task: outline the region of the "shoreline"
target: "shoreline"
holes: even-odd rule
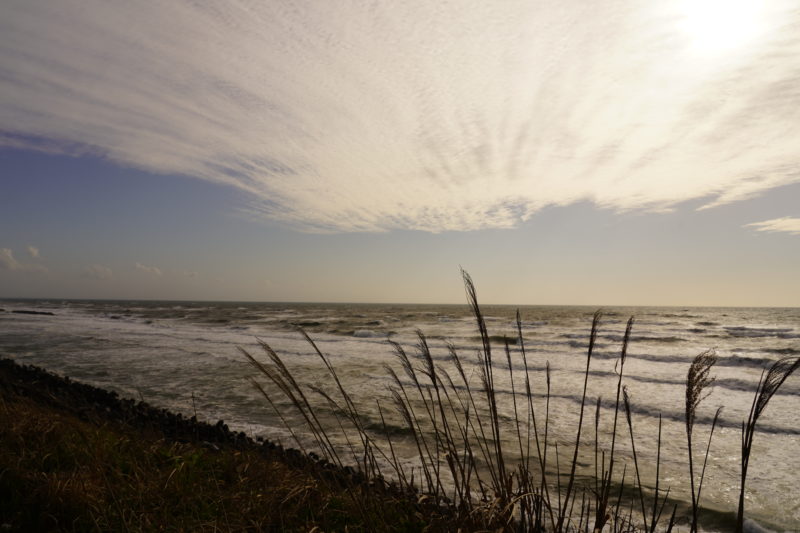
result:
[[[0,525],[4,531],[123,530],[173,529],[186,530],[275,530],[296,531],[325,530],[374,531],[447,531],[458,526],[454,510],[430,504],[413,494],[403,494],[395,485],[376,479],[367,485],[359,473],[347,467],[343,469],[300,451],[231,431],[222,420],[212,424],[190,418],[63,377],[36,366],[19,364],[11,359],[0,359],[0,502]],[[65,479],[82,484],[80,491],[93,497],[83,501],[69,490]],[[163,513],[183,504],[190,506],[183,514]],[[182,475],[187,480],[175,495],[174,481]],[[136,476],[138,481],[128,488],[117,484]],[[153,497],[164,497],[164,502],[136,503]],[[203,492],[198,502],[184,502]],[[111,449],[104,448],[106,441],[115,441]]]

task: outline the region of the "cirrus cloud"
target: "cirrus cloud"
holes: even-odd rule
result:
[[[747,224],[743,227],[752,227],[761,232],[783,232],[795,235],[800,235],[800,218],[794,217],[784,217],[780,218],[772,219],[769,220]]]
[[[435,2],[322,2],[205,4],[179,0],[150,4],[68,0],[57,2],[4,1],[0,21],[0,145],[76,153],[100,153],[116,161],[158,173],[183,174],[240,188],[249,195],[248,211],[308,231],[461,230],[514,226],[546,206],[588,201],[610,209],[664,209],[690,199],[706,198],[709,207],[749,198],[771,188],[800,181],[800,156],[794,146],[800,132],[800,8],[792,0],[775,0],[764,13],[765,29],[757,41],[721,57],[697,53],[683,28],[680,4],[633,0],[614,2],[466,2],[449,5]]]
[[[158,267],[146,265],[136,262],[135,267],[136,269],[146,273],[151,274],[155,276],[162,276],[162,271]]]

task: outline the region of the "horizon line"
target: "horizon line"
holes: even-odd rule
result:
[[[468,306],[468,302],[459,303],[435,302],[386,302],[330,301],[290,300],[224,300],[202,299],[166,299],[144,298],[84,298],[62,297],[10,297],[0,296],[0,301],[44,301],[55,300],[75,302],[106,302],[191,303],[242,304],[274,304],[311,305],[365,305],[388,306]],[[597,309],[616,308],[684,308],[753,309],[800,309],[800,306],[770,305],[686,305],[664,304],[554,304],[542,303],[538,304],[520,303],[478,303],[482,306],[517,307],[584,307]]]

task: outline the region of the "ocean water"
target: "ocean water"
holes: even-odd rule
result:
[[[369,423],[380,424],[376,401],[391,412],[387,364],[400,371],[388,337],[414,352],[418,330],[426,335],[437,363],[447,366],[447,343],[454,344],[478,386],[474,363],[479,342],[476,324],[467,306],[113,301],[0,300],[0,356],[31,364],[170,409],[213,422],[223,418],[231,428],[293,446],[290,434],[249,381],[258,376],[239,351],[239,347],[266,361],[257,340],[270,344],[284,359],[300,382],[332,390],[324,365],[296,329],[303,327],[327,355]],[[690,501],[684,419],[685,377],[693,357],[713,347],[719,358],[712,372],[716,379],[712,391],[699,407],[694,439],[697,460],[701,462],[711,420],[718,406],[724,407],[713,440],[703,490],[703,505],[723,513],[735,513],[737,507],[741,422],[747,417],[760,373],[779,357],[800,356],[800,308],[701,308],[605,308],[592,361],[581,465],[590,463],[594,447],[594,401],[601,397],[600,449],[608,448],[617,378],[616,365],[628,316],[636,317],[623,378],[630,395],[643,483],[653,485],[658,417],[663,419],[661,483],[677,500]],[[519,308],[537,412],[544,413],[545,364],[552,370],[551,437],[566,451],[575,437],[593,307],[532,306]],[[800,373],[791,377],[773,399],[758,425],[748,474],[747,517],[768,529],[800,531],[800,500],[797,496],[800,468]],[[489,332],[499,342],[503,335],[516,338],[513,306],[483,306]],[[503,344],[496,344],[496,380],[502,420],[512,421],[511,383],[507,373]],[[511,346],[517,393],[524,387],[518,346]],[[627,427],[622,424],[617,442],[623,454],[630,454]],[[411,443],[398,438],[398,447],[407,464],[412,464]],[[287,404],[279,402],[280,409],[303,430]],[[53,315],[14,313],[21,310],[47,312]],[[592,476],[590,467],[580,475]]]

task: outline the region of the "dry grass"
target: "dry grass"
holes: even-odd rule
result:
[[[574,438],[566,453],[550,436],[550,372],[546,366],[546,391],[533,391],[519,313],[517,317],[517,339],[504,339],[504,358],[498,357],[478,303],[477,292],[470,276],[462,271],[469,306],[472,310],[480,343],[474,375],[469,375],[462,356],[451,344],[447,362],[433,358],[424,333],[420,332],[414,352],[391,340],[399,367],[385,366],[392,386],[388,398],[376,399],[383,431],[365,428],[362,413],[342,385],[331,362],[303,332],[322,362],[334,387],[327,391],[299,383],[281,357],[265,343],[260,343],[270,361],[264,363],[243,349],[242,353],[267,381],[266,385],[253,381],[280,417],[277,394],[289,400],[305,422],[320,454],[336,465],[354,464],[367,481],[394,479],[405,493],[423,493],[436,505],[455,511],[452,529],[539,532],[610,531],[614,533],[646,531],[671,531],[679,521],[696,532],[703,513],[700,502],[712,439],[721,409],[716,410],[698,476],[695,471],[693,440],[696,413],[714,381],[711,372],[717,356],[712,350],[697,355],[687,370],[685,426],[689,453],[686,474],[690,482],[692,502],[687,517],[678,517],[679,504],[669,498],[670,489],[661,487],[661,421],[659,416],[655,480],[642,480],[638,461],[631,400],[624,385],[624,368],[634,318],[628,322],[616,367],[618,375],[610,444],[599,444],[600,398],[595,403],[594,481],[579,481],[577,473],[585,426],[588,381],[591,374],[592,357],[602,314],[595,313],[591,324],[580,405]],[[799,363],[782,363],[759,385],[749,427],[753,426],[773,393]],[[632,468],[618,460],[617,452],[618,418],[623,408],[632,450]],[[506,372],[505,381],[510,383],[512,421],[501,414],[494,382],[499,372]],[[416,450],[414,469],[397,458],[398,437],[388,427],[405,427],[405,442]],[[336,425],[320,419],[316,413],[320,408],[314,397],[321,397],[336,416]],[[289,428],[299,447],[305,446],[296,426]],[[743,438],[743,451],[749,453],[752,431]],[[544,413],[534,410],[534,397],[545,405]],[[726,519],[733,528],[732,514],[725,518],[715,515],[718,524]],[[514,374],[521,361],[524,375]],[[345,441],[344,451],[333,443]],[[746,460],[742,478],[742,492],[746,475]],[[567,465],[561,464],[563,457],[571,457]],[[369,509],[360,509],[364,517],[369,515]],[[385,474],[378,465],[389,465]]]
[[[766,408],[770,400],[788,378],[792,374],[800,367],[800,357],[788,357],[776,361],[765,374],[763,372],[759,381],[747,421],[742,422],[741,473],[740,495],[737,516],[736,529],[737,533],[742,533],[744,524],[744,506],[746,481],[748,468],[757,421]]]
[[[524,376],[515,376],[509,339],[504,339],[504,363],[496,355],[477,298],[477,292],[469,275],[463,272],[467,298],[474,315],[480,341],[476,380],[468,375],[461,355],[450,345],[448,363],[435,362],[424,334],[420,331],[414,353],[391,341],[402,373],[387,365],[386,370],[393,384],[388,401],[377,400],[384,431],[366,431],[359,410],[341,384],[334,367],[306,334],[336,387],[336,397],[315,387],[303,387],[294,377],[291,370],[274,350],[262,343],[270,362],[264,364],[251,354],[241,350],[253,366],[272,385],[255,385],[281,417],[270,391],[280,393],[293,404],[325,459],[341,466],[344,457],[333,444],[336,430],[349,449],[348,454],[368,481],[385,478],[378,465],[390,464],[389,476],[397,480],[403,491],[425,493],[436,504],[456,511],[455,523],[467,530],[538,531],[560,532],[609,529],[615,532],[639,530],[632,517],[633,501],[624,489],[626,469],[620,478],[613,478],[617,419],[621,407],[622,375],[633,319],[629,322],[621,351],[613,434],[609,461],[595,453],[595,469],[602,472],[600,485],[593,487],[578,483],[577,474],[592,357],[602,314],[594,314],[589,338],[580,411],[570,461],[563,476],[560,471],[558,446],[548,438],[550,393],[548,369],[544,419],[534,410],[534,399],[520,319],[517,314],[517,338],[512,340],[522,361]],[[415,470],[411,470],[396,458],[394,442],[385,419],[390,413],[398,416],[391,424],[404,426],[417,453]],[[501,422],[495,384],[496,373],[506,371],[512,390],[513,423]],[[341,415],[334,428],[321,422],[309,392],[320,396]],[[304,445],[292,427],[298,448]],[[556,460],[554,476],[548,454]],[[666,503],[666,496],[659,501],[661,511]],[[640,496],[645,521],[644,496]],[[668,520],[666,527],[671,529],[674,519]],[[632,431],[632,420],[628,412],[628,424]],[[594,421],[597,428],[599,407]]]
[[[267,453],[254,444],[248,446],[175,441],[155,428],[137,428],[83,407],[53,405],[49,398],[20,395],[5,384],[0,370],[0,526],[9,531],[310,531],[418,531],[430,524],[433,531],[447,531],[447,527],[435,525],[442,522],[427,506],[360,483],[349,483],[340,475],[314,468],[309,460],[293,462],[276,453]],[[367,523],[357,505],[373,510]]]

